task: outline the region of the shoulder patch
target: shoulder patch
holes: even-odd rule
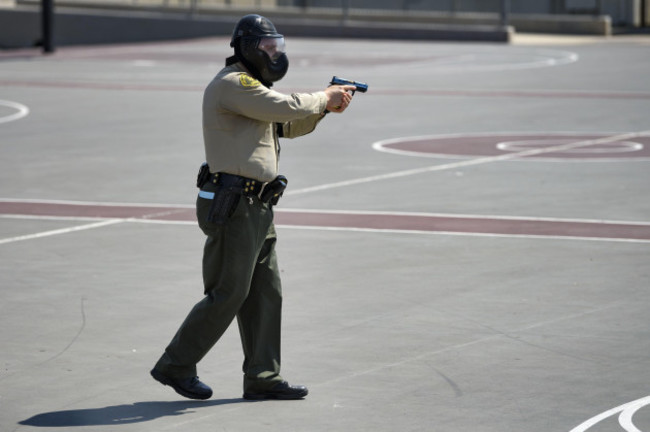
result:
[[[257,87],[261,85],[261,82],[244,73],[242,75],[241,73],[239,80],[241,85],[246,88],[253,88]]]

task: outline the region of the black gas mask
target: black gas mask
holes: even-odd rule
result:
[[[289,64],[285,51],[285,43],[284,36],[278,33],[270,20],[259,15],[247,15],[240,20],[234,29],[230,45],[234,48],[235,53],[234,57],[244,65],[254,77],[261,81],[266,87],[271,87],[273,83],[282,79],[287,72]]]

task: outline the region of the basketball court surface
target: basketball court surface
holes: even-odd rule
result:
[[[201,92],[230,54],[227,38],[114,46],[61,48],[49,57],[30,50],[0,52],[0,422],[1,431],[318,431],[555,432],[650,431],[650,36],[618,36],[611,38],[517,36],[512,44],[303,39],[286,35],[291,70],[275,87],[285,93],[321,91],[334,75],[369,83],[343,115],[329,114],[311,135],[282,142],[281,167],[290,184],[275,212],[284,295],[282,376],[292,383],[308,385],[311,394],[302,401],[245,402],[241,397],[241,348],[235,324],[199,365],[199,377],[215,390],[210,401],[190,401],[154,381],[148,373],[190,308],[202,297],[201,256],[204,237],[194,222],[195,176],[202,161]]]

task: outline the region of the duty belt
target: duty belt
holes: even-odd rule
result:
[[[214,174],[210,173],[207,163],[204,163],[200,169],[197,178],[197,187],[202,188],[206,183],[210,182],[216,185],[224,187],[231,190],[240,192],[242,195],[251,197],[256,196],[264,202],[268,202],[275,205],[283,194],[288,182],[285,176],[280,175],[270,182],[265,182],[236,175],[221,172]]]
[[[243,195],[248,196],[259,196],[267,183],[241,176],[224,173],[211,174],[209,181],[215,184],[234,188],[241,189]]]

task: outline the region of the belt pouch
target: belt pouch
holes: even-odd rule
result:
[[[196,185],[200,190],[204,185],[210,179],[211,175],[207,162],[203,162],[201,166],[197,175],[197,180]]]

